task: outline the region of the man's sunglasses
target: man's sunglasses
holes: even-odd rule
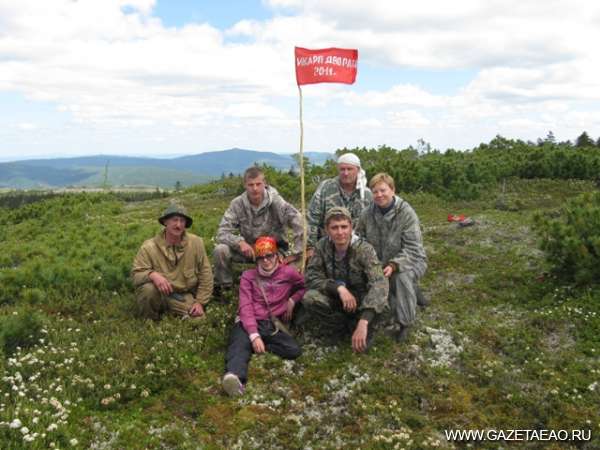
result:
[[[270,260],[276,257],[277,255],[277,253],[270,253],[261,256],[257,256],[256,258],[257,260],[268,259]]]

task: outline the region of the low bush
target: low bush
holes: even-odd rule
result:
[[[597,283],[600,278],[600,193],[587,193],[567,202],[565,206],[556,217],[538,214],[535,219],[535,228],[541,236],[541,247],[546,253],[547,259],[552,266],[552,270],[558,275],[578,284],[584,284]]]
[[[37,313],[27,310],[28,311],[15,312],[14,314],[0,317],[0,344],[6,357],[12,354],[19,348],[27,348],[37,343],[41,336],[43,325],[43,318]]]

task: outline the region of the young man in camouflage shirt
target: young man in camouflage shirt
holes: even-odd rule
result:
[[[331,338],[339,339],[350,333],[353,351],[364,352],[368,348],[373,331],[373,320],[387,309],[388,283],[383,274],[382,268],[373,247],[369,243],[352,235],[352,219],[349,211],[342,207],[334,207],[328,211],[325,220],[326,237],[320,239],[316,245],[314,254],[310,260],[305,277],[308,290],[304,297],[303,304],[307,311],[308,319],[304,321],[309,329],[315,329],[318,335]]]
[[[258,167],[251,167],[245,171],[244,178],[245,192],[232,200],[221,221],[216,236],[217,245],[214,250],[213,254],[215,273],[215,281],[218,291],[232,289],[232,262],[242,262],[253,263],[255,258],[253,246],[257,238],[264,235],[274,236],[278,241],[286,241],[286,231],[291,229],[293,244],[289,254],[286,258],[286,262],[292,262],[297,260],[302,251],[303,220],[298,210],[283,199],[273,187],[267,186],[263,172]]]

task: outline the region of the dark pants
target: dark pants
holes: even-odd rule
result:
[[[360,318],[360,314],[358,311],[351,313],[344,311],[341,300],[324,294],[317,290],[310,290],[306,291],[302,304],[307,312],[307,328],[318,336],[323,337],[335,338],[344,337],[349,334],[353,333]],[[357,299],[359,304],[360,307],[360,299]]]
[[[320,338],[324,339],[326,343],[332,344],[351,336],[352,336],[361,317],[360,309],[352,313],[344,311],[341,300],[324,294],[317,290],[311,289],[305,293],[302,303],[303,311],[297,315],[295,324]],[[377,316],[368,324],[367,347],[369,347],[373,339],[378,317]],[[358,308],[360,308],[361,299],[357,298],[358,304]]]
[[[253,351],[252,345],[248,335],[242,326],[241,322],[237,322],[234,326],[230,334],[228,348],[226,356],[226,372],[230,372],[238,376],[241,382],[245,384],[247,380],[247,375],[248,367]],[[258,331],[265,345],[267,351],[271,352],[285,359],[296,359],[301,355],[302,351],[299,345],[293,337],[284,332],[280,331],[273,335],[275,328],[270,320],[258,320]]]

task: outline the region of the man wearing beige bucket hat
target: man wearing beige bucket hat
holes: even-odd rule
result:
[[[186,231],[194,222],[183,206],[171,203],[157,220],[164,227],[154,238],[144,241],[133,262],[132,275],[136,299],[142,316],[155,320],[159,319],[162,314],[168,312],[183,318],[198,319],[204,316],[204,305],[209,301],[213,288],[213,278],[210,262],[207,256],[202,238]]]

